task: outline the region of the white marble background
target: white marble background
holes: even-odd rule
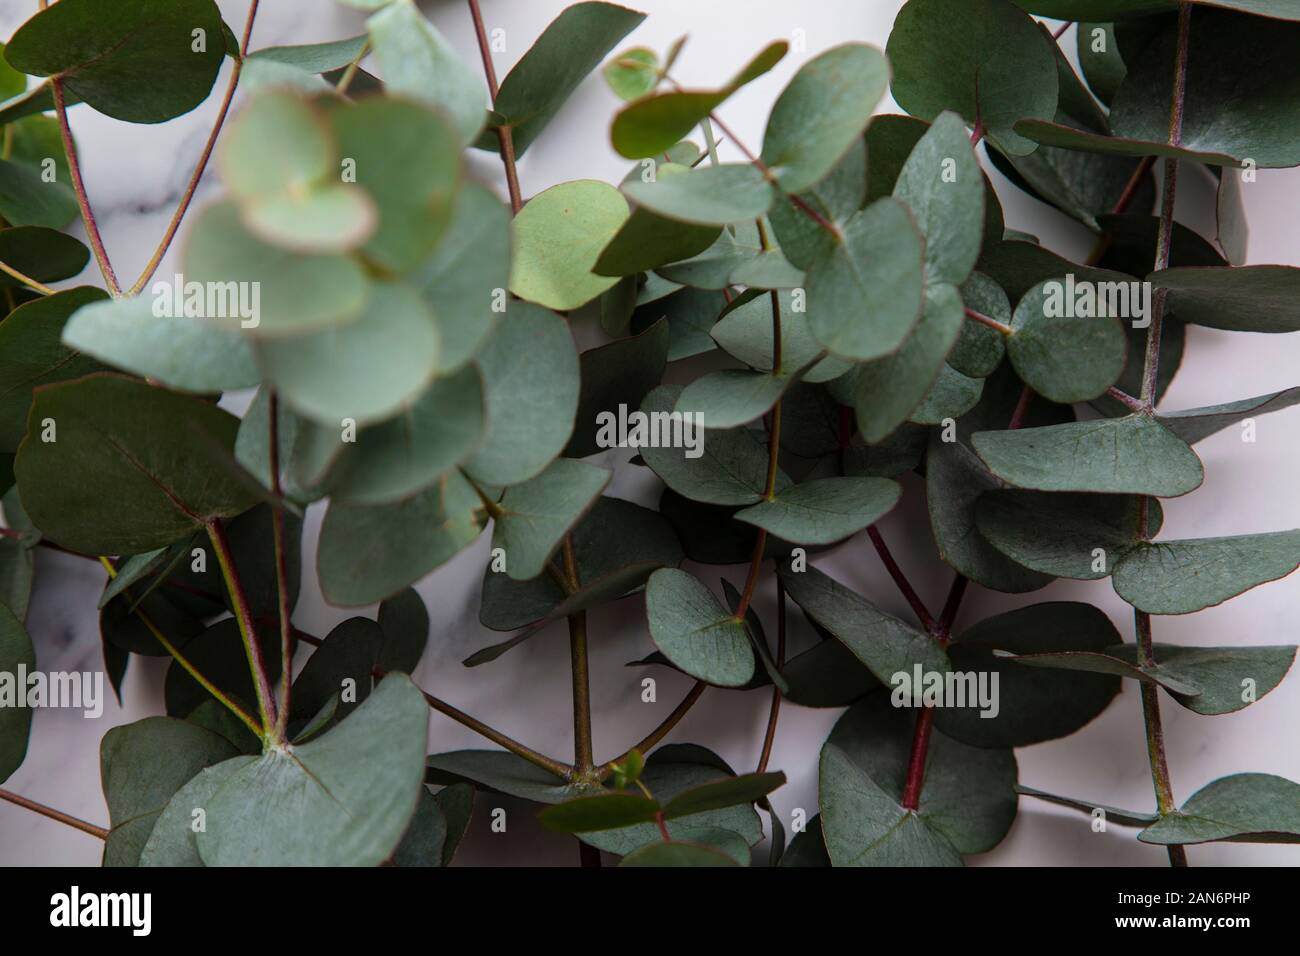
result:
[[[684,32],[691,37],[675,71],[685,83],[719,83],[766,42],[803,29],[808,51],[794,54],[725,104],[724,118],[749,145],[759,146],[769,105],[800,63],[829,46],[856,39],[883,47],[902,0],[639,0],[650,16],[626,42],[663,49]],[[416,682],[537,748],[563,757],[572,745],[566,646],[562,624],[491,665],[468,671],[458,662],[494,637],[476,621],[478,583],[487,552],[487,537],[418,585],[431,613],[432,633]],[[127,126],[79,107],[72,114],[90,193],[119,275],[137,275],[160,236],[205,138],[220,98],[216,94],[197,111],[161,127]],[[1232,428],[1198,446],[1208,470],[1202,489],[1166,504],[1165,536],[1192,537],[1300,527],[1300,407],[1259,419],[1257,444],[1242,444]],[[108,823],[98,773],[98,741],[110,727],[161,712],[162,660],[132,660],[121,708],[111,698],[101,719],[89,722],[69,710],[36,713],[29,756],[6,787],[98,824]],[[1167,701],[1164,710],[1173,785],[1180,800],[1218,776],[1250,770],[1300,779],[1295,727],[1300,716],[1300,678],[1294,676],[1266,698],[1234,716],[1199,717]],[[1134,808],[1153,806],[1137,690],[1127,681],[1124,691],[1103,716],[1071,738],[1019,750],[1020,778],[1027,785]],[[635,600],[591,614],[597,759],[607,759],[645,734],[675,706],[690,682],[661,670],[657,704],[639,702],[639,672],[622,666],[651,649]],[[1186,359],[1165,405],[1169,409],[1219,403],[1300,384],[1300,335],[1264,337],[1192,329]],[[95,605],[105,574],[93,563],[41,550],[29,622],[42,669],[92,669],[101,666]],[[1141,845],[1122,827],[1094,835],[1085,818],[1025,799],[1010,835],[994,852],[971,861],[978,865],[1162,865],[1164,849]],[[526,197],[560,181],[588,177],[617,181],[627,166],[608,146],[607,128],[618,103],[598,77],[591,77],[530,150],[519,169]],[[1204,645],[1296,642],[1300,574],[1189,618],[1156,619],[1156,639]],[[578,854],[571,840],[542,833],[523,803],[482,795],[460,864],[574,863]],[[669,739],[708,744],[738,768],[751,769],[758,754],[770,696],[709,691]],[[1264,171],[1244,192],[1252,223],[1250,262],[1300,264],[1300,171]],[[815,813],[817,750],[838,714],[784,704],[772,762],[791,778],[772,800],[787,820],[796,806]],[[0,802],[0,864],[96,864],[101,853],[98,840]],[[252,47],[339,39],[362,32],[361,15],[327,0],[263,0]],[[952,573],[939,564],[927,531],[922,486],[909,480],[905,504],[882,522],[882,531],[930,607],[941,603]],[[958,626],[1018,605],[1073,598],[1099,604],[1131,640],[1131,618],[1106,581],[1092,583],[1058,582],[1032,595],[1009,597],[971,588]],[[505,27],[508,51],[495,56],[502,77],[566,0],[482,0],[488,28]],[[1082,259],[1091,243],[1082,229],[994,176],[1011,226],[1034,232],[1061,252]],[[821,567],[902,617],[909,612],[861,535],[818,561]],[[1300,847],[1218,844],[1190,849],[1192,864],[1300,864]],[[478,59],[466,3],[457,0],[421,4],[471,64]],[[309,569],[297,615],[298,626],[319,635],[355,612],[327,607]],[[430,721],[430,752],[485,746],[473,733],[436,715]],[[1213,225],[1209,188],[1180,189],[1179,217],[1202,230]],[[1,0],[0,35],[7,37],[36,8],[36,0]],[[632,474],[617,481],[612,492],[649,503],[654,483]],[[496,804],[509,808],[508,835],[490,835],[485,814]],[[247,11],[245,0],[220,0],[227,19],[238,32]],[[501,186],[496,157],[480,156],[473,162],[476,173]],[[770,587],[759,590],[758,611],[772,621],[774,598]],[[322,509],[311,511],[305,544],[313,553]],[[199,203],[217,194],[220,186],[210,175],[201,186]],[[793,612],[792,641],[801,640],[802,620]],[[93,264],[80,281],[98,282]]]

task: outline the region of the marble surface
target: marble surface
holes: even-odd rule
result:
[[[433,623],[428,650],[415,677],[421,685],[545,752],[563,755],[571,747],[567,647],[562,624],[489,666],[467,670],[458,662],[492,638],[476,621],[477,592],[487,537],[419,584]],[[726,120],[748,144],[760,144],[768,106],[800,63],[826,47],[854,38],[883,47],[901,0],[825,0],[797,5],[784,0],[645,0],[637,5],[651,14],[627,42],[663,49],[684,31],[691,36],[676,71],[685,82],[716,83],[771,38],[803,36],[807,45],[725,105]],[[137,274],[160,235],[203,143],[217,107],[216,96],[191,114],[159,127],[128,127],[78,107],[72,114],[89,190],[118,274]],[[1300,407],[1258,420],[1258,442],[1244,446],[1233,428],[1200,444],[1208,479],[1197,493],[1166,503],[1166,536],[1189,537],[1300,527]],[[161,712],[163,660],[133,659],[120,706],[110,699],[100,720],[85,720],[75,711],[41,710],[35,715],[29,757],[6,787],[101,825],[108,822],[97,773],[99,739],[112,726]],[[1173,786],[1181,799],[1222,774],[1260,770],[1300,780],[1300,755],[1293,732],[1300,717],[1300,680],[1294,676],[1262,701],[1234,716],[1203,718],[1167,702],[1164,711]],[[1028,785],[1134,808],[1153,805],[1136,689],[1129,683],[1103,716],[1072,738],[1019,750],[1020,779]],[[639,671],[622,666],[651,649],[635,600],[591,614],[597,758],[611,757],[647,732],[675,706],[690,682],[661,671],[656,704],[640,702]],[[1300,372],[1300,335],[1264,337],[1195,329],[1188,336],[1187,358],[1165,406],[1172,409],[1227,401],[1295,385]],[[95,606],[105,574],[93,563],[41,550],[29,620],[41,669],[84,670],[101,666]],[[586,81],[521,163],[525,196],[564,180],[587,177],[616,181],[628,166],[608,146],[607,128],[617,104],[598,77]],[[1137,843],[1122,827],[1096,835],[1081,816],[1026,801],[1007,840],[973,864],[1161,865],[1165,851]],[[1157,639],[1193,644],[1296,642],[1299,574],[1189,618],[1157,619]],[[481,795],[461,864],[576,863],[573,841],[540,832],[524,804]],[[759,751],[769,695],[708,691],[670,739],[708,744],[738,768],[751,768]],[[1251,262],[1300,264],[1300,171],[1265,171],[1244,192],[1252,223]],[[771,764],[791,778],[772,800],[788,822],[796,807],[815,813],[817,750],[838,714],[784,705]],[[95,864],[101,852],[98,840],[0,802],[0,864]],[[334,39],[361,33],[361,15],[324,0],[270,0],[261,5],[253,47]],[[931,606],[941,603],[951,575],[939,562],[925,528],[923,487],[909,479],[903,505],[880,524],[903,567]],[[1104,582],[1059,582],[1031,595],[1009,597],[971,588],[958,626],[1017,605],[1074,598],[1098,603],[1131,636],[1128,610]],[[565,4],[560,0],[483,0],[488,26],[505,28],[507,51],[495,56],[501,76]],[[909,612],[862,537],[817,560],[820,567],[902,617]],[[1011,227],[1030,230],[1064,253],[1083,258],[1091,242],[1082,230],[995,176]],[[1218,844],[1189,850],[1192,864],[1299,864],[1300,847]],[[466,4],[444,0],[422,5],[470,63],[478,62]],[[296,623],[315,634],[358,612],[326,606],[309,563]],[[1202,231],[1214,224],[1210,185],[1189,174],[1180,193],[1179,216]],[[473,733],[436,715],[430,723],[430,752],[485,745]],[[646,474],[620,474],[611,493],[649,504],[657,492]],[[0,35],[8,36],[36,0],[9,0],[0,6]],[[507,807],[508,836],[490,834],[487,816],[493,806]],[[502,187],[494,156],[474,159],[474,173]],[[310,510],[305,546],[314,552],[322,509]],[[221,0],[228,22],[242,24],[247,3]],[[756,602],[770,621],[775,595],[766,581]],[[210,175],[200,189],[199,205],[221,188]],[[807,639],[799,614],[791,614],[793,642]]]

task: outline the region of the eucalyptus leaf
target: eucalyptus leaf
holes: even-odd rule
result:
[[[66,547],[87,554],[133,554],[165,546],[205,526],[207,522],[240,514],[254,504],[245,487],[208,466],[200,446],[205,439],[232,448],[238,423],[231,415],[206,403],[115,375],[97,374],[80,380],[44,387],[35,397],[32,414],[36,423],[52,418],[58,431],[57,442],[30,435],[20,448],[14,467],[27,513],[44,534]],[[60,477],[76,473],[94,476],[93,484],[66,483]],[[112,486],[112,495],[102,494],[100,488]]]
[[[743,623],[732,616],[700,581],[686,572],[665,567],[651,575],[646,587],[646,602],[651,638],[670,660],[690,675],[715,685],[727,687],[744,686],[754,675],[755,659]]]
[[[5,50],[6,60],[18,70],[33,76],[58,76],[63,85],[97,111],[131,123],[161,123],[188,112],[207,98],[226,54],[220,13],[213,0],[176,0],[166,3],[106,4],[95,0],[70,0],[63,8],[55,4],[41,10],[14,33]]]
[[[736,519],[759,527],[790,543],[810,545],[829,544],[850,536],[872,524],[894,507],[902,493],[897,483],[884,478],[856,477],[833,477],[807,481],[784,490],[771,499],[737,512]]]
[[[14,686],[14,693],[20,698],[9,705],[0,708],[0,784],[8,779],[23,762],[27,752],[32,712],[26,705],[26,686]],[[10,607],[0,604],[0,669],[16,683],[16,676],[21,668],[31,673],[36,671],[36,659],[33,644],[20,619]]]
[[[504,552],[506,573],[517,580],[527,580],[542,573],[562,539],[596,501],[611,478],[611,472],[597,466],[562,458],[553,462],[540,474],[525,482],[507,489],[494,516],[493,547]]]
[[[592,270],[606,245],[617,234],[629,215],[626,201],[612,186],[593,180],[579,180],[554,186],[532,198],[515,219],[513,224],[514,254],[510,282],[510,290],[522,298],[556,310],[576,309],[612,287],[617,279],[594,274]]]
[[[634,181],[624,184],[623,191],[641,207],[660,216],[686,223],[704,226],[719,226],[755,219],[764,215],[771,207],[775,196],[772,186],[761,169],[752,164],[722,164],[705,166],[692,171],[664,176],[651,182]]]
[[[1291,843],[1300,842],[1300,785],[1281,777],[1269,774],[1247,773],[1217,779],[1192,795],[1179,810],[1160,819],[1139,833],[1138,838],[1144,842],[1158,844],[1193,844],[1214,841]]]
[[[212,796],[207,808],[207,828],[196,835],[200,855],[208,865],[252,864],[257,865],[375,865],[385,860],[397,846],[415,810],[422,787],[428,715],[424,698],[405,675],[395,674],[385,678],[367,700],[338,727],[303,745],[270,750],[233,772]]]

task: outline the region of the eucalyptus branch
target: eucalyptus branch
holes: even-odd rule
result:
[[[755,773],[760,774],[765,772],[769,763],[774,743],[782,697],[781,689],[774,683],[768,719],[762,747]],[[778,608],[777,615],[777,643],[775,661],[777,668],[784,666],[786,643],[786,595],[783,583],[778,576],[777,585]]]
[[[649,734],[627,751],[635,750],[646,753],[660,742],[685,716],[699,699],[709,685],[703,681],[697,681],[674,710]],[[597,780],[603,780],[613,773],[614,767],[622,758],[621,757],[601,765],[596,771]]]
[[[105,248],[83,180],[77,150],[68,121],[65,97],[61,80],[53,77],[50,81],[61,137],[68,162],[74,191],[91,247],[109,291],[115,297],[122,295],[121,289]]]
[[[8,802],[74,828],[102,840],[106,840],[110,831],[105,828],[97,826],[19,795],[10,791],[0,788],[0,798]]]
[[[512,129],[504,125],[496,127],[496,133],[499,141],[500,153],[505,172],[512,210],[516,215],[522,209],[522,199],[517,170],[517,163],[514,149]],[[486,29],[478,0],[467,0],[475,29],[476,37],[492,102],[494,107],[499,93],[499,88]]]
[[[152,278],[173,241],[196,193],[230,109],[240,78],[260,0],[250,0],[249,11],[239,48],[239,57],[234,60],[221,105],[198,162],[185,189],[162,238],[140,276],[128,291],[127,295],[138,295]]]
[[[193,664],[166,636],[138,604],[134,609],[135,614],[150,633],[168,653],[195,681],[239,719],[256,735],[260,737],[263,733],[262,727],[233,700],[203,675]],[[99,560],[111,579],[118,577],[118,570],[107,557],[99,556]],[[132,598],[131,590],[128,588],[123,591],[124,596]]]
[[[269,440],[269,465],[271,477],[271,488],[274,500],[271,504],[274,559],[277,590],[279,627],[281,639],[281,670],[276,702],[276,737],[282,739],[286,736],[289,717],[292,676],[292,629],[285,542],[286,538],[280,474],[279,433],[279,400],[273,389],[268,398]]]
[[[262,727],[261,736],[275,733],[278,726],[275,704],[266,665],[247,597],[237,571],[224,527],[220,519],[212,519],[206,527],[214,547],[243,641],[257,698]],[[291,663],[281,660],[281,667],[286,670]],[[281,739],[277,732],[275,740]]]
[[[966,306],[964,310],[966,316],[971,319],[996,331],[1005,336],[1010,336],[1014,334],[1014,329],[1010,326]]]
[[[30,277],[4,262],[0,260],[0,272],[4,273],[33,290],[43,295],[54,295],[55,290]]]

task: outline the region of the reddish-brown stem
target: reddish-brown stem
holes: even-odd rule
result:
[[[1015,333],[1012,327],[968,307],[964,310],[967,317],[996,331],[1005,336],[1009,336]]]
[[[1008,427],[1009,430],[1016,430],[1022,427],[1032,401],[1034,394],[1033,390],[1027,385],[1025,385],[1018,400]]]
[[[911,607],[923,629],[933,634],[938,624],[925,607],[919,596],[894,559],[888,547],[876,526],[872,525],[867,530],[870,539],[886,569]]]
[[[950,635],[970,580],[963,575],[957,574],[952,584],[939,619],[937,636],[942,642],[946,642]]]
[[[1119,401],[1131,410],[1135,412],[1143,412],[1147,411],[1147,407],[1143,402],[1120,389],[1113,386],[1107,389],[1107,395]]]
[[[664,842],[671,842],[671,836],[667,828],[665,818],[662,811],[658,811],[655,816],[655,820],[661,836]]]
[[[140,276],[128,291],[129,296],[139,294],[153,276],[171,245],[190,206],[208,164],[232,103],[240,78],[260,0],[251,0],[240,46],[240,56],[233,63],[230,75],[218,113],[199,159],[162,238]]]
[[[1059,40],[1072,24],[1072,21],[1066,21],[1052,33],[1053,40]]]
[[[121,295],[121,289],[105,248],[83,180],[76,146],[68,122],[65,97],[61,80],[53,77],[50,82],[61,136],[68,162],[74,191],[92,250],[111,294],[116,297]]]
[[[522,199],[517,170],[517,163],[514,149],[512,129],[508,126],[500,126],[496,129],[512,210],[516,215],[522,209]],[[474,24],[477,41],[492,102],[494,107],[498,96],[499,88],[487,33],[480,6],[479,0],[467,0]]]
[[[97,826],[4,789],[0,789],[0,799],[4,800],[103,840],[109,835],[109,829]]]
[[[901,804],[903,808],[915,811],[918,807],[924,780],[924,772],[934,717],[934,708],[924,707],[918,713],[909,761],[908,771],[902,795]]]

